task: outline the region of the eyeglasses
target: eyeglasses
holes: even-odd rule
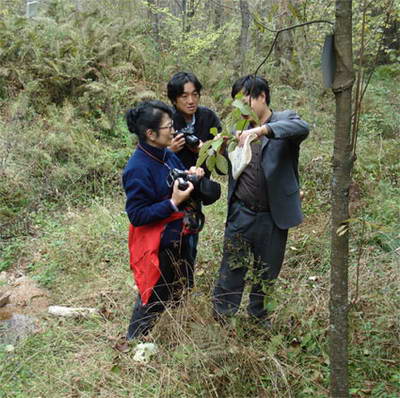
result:
[[[159,127],[159,130],[166,129],[170,130],[168,131],[170,132],[174,127],[172,123],[166,126],[163,126]]]

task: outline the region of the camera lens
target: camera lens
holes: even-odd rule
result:
[[[199,138],[194,135],[190,134],[192,135],[186,135],[185,138],[185,142],[188,146],[193,147],[197,147],[199,144]]]

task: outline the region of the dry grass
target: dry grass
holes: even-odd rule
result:
[[[150,335],[150,340],[157,343],[160,352],[146,365],[133,362],[133,348],[125,354],[115,350],[115,345],[125,333],[135,295],[128,263],[126,244],[127,222],[122,212],[123,198],[97,202],[85,209],[72,209],[63,216],[45,226],[46,233],[30,242],[31,257],[26,259],[31,273],[50,287],[53,304],[94,306],[104,314],[94,319],[64,320],[44,316],[41,322],[42,332],[21,343],[13,354],[2,354],[7,360],[2,366],[3,397],[45,396],[50,397],[245,397],[327,397],[329,364],[327,346],[329,284],[328,261],[328,231],[326,215],[313,215],[300,227],[290,232],[286,262],[274,294],[276,307],[272,317],[273,329],[267,331],[252,323],[243,310],[225,326],[219,325],[211,316],[211,293],[221,255],[224,212],[224,201],[207,209],[207,225],[201,236],[195,288],[183,301],[181,306],[166,311]],[[394,252],[378,255],[371,246],[363,252],[360,264],[360,284],[357,303],[351,309],[351,376],[357,385],[367,384],[369,389],[381,388],[383,397],[394,397],[395,388],[387,376],[395,373],[398,355],[398,304],[395,300],[400,278]],[[350,273],[353,296],[355,267],[351,266]],[[368,396],[361,392],[353,395],[359,397]],[[373,363],[378,359],[384,368]]]

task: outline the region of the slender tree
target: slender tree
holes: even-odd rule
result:
[[[285,83],[290,83],[290,71],[293,60],[294,48],[294,30],[289,30],[281,33],[278,38],[275,48],[276,66],[279,67],[281,81]],[[281,29],[285,27],[293,25],[294,19],[290,10],[290,7],[294,7],[296,1],[292,0],[283,0],[279,2],[279,18],[277,18],[277,28]]]
[[[152,26],[152,34],[154,39],[158,44],[160,41],[160,39],[159,14],[156,8],[157,8],[158,4],[157,0],[147,0],[148,8],[147,7],[148,13],[148,18]]]
[[[248,47],[248,40],[250,21],[250,15],[249,8],[247,0],[240,0],[241,22],[241,30],[238,42],[238,55],[235,59],[235,70],[237,75],[243,74],[246,54]]]
[[[336,101],[336,120],[333,159],[332,200],[331,268],[330,315],[330,346],[331,380],[330,395],[335,398],[344,398],[349,396],[348,371],[348,271],[349,237],[348,225],[349,213],[348,209],[349,201],[349,191],[353,161],[351,141],[352,97],[352,87],[354,82],[352,48],[352,0],[336,0],[336,24],[334,45],[336,60],[336,71],[333,84],[333,90]]]
[[[210,21],[213,21],[214,26],[217,30],[218,29],[222,26],[223,14],[223,7],[222,0],[209,0],[208,2],[208,6],[207,6],[209,13],[209,17]]]

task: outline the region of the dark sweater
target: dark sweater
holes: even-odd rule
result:
[[[210,134],[210,129],[213,127],[217,128],[218,132],[222,131],[220,120],[212,110],[206,107],[200,106],[196,109],[195,118],[194,133],[203,142],[214,138],[212,134]],[[192,151],[185,146],[176,154],[187,169],[195,165],[198,157],[198,153]],[[182,114],[178,111],[176,111],[173,116],[174,127],[176,131],[188,126]]]
[[[176,155],[171,151],[167,149],[159,149],[144,143],[141,143],[131,156],[123,172],[122,180],[124,189],[126,194],[126,211],[131,224],[135,226],[142,226],[169,217],[175,210],[170,200],[172,193],[172,188],[167,185],[168,176],[170,168],[176,168],[183,169],[184,167]],[[182,229],[182,220],[175,220],[167,225],[162,237],[160,249],[173,245],[180,240],[180,236]]]

